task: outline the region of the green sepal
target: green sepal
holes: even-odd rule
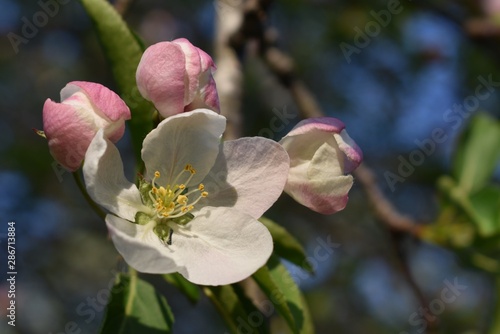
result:
[[[173,229],[166,224],[162,223],[160,223],[155,226],[153,230],[155,234],[159,237],[162,242],[168,244],[166,245],[171,245],[172,241]]]
[[[135,223],[139,225],[145,225],[149,223],[152,219],[148,214],[141,212],[137,212],[135,216]]]
[[[176,223],[180,225],[185,225],[191,221],[194,217],[194,215],[188,212],[183,215],[183,216],[175,218],[169,219]]]
[[[148,182],[143,178],[142,177],[139,181],[139,187],[138,187],[141,197],[143,204],[147,206],[153,207],[154,205],[153,201],[150,196],[150,193],[152,189],[152,184]]]

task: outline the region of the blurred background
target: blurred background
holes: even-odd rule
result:
[[[278,47],[294,60],[298,77],[305,83],[327,115],[343,120],[351,137],[359,144],[384,196],[403,214],[424,226],[443,224],[443,201],[436,183],[441,176],[451,174],[456,141],[475,113],[484,112],[499,120],[500,1],[389,1],[281,0],[271,3],[266,22],[276,34]],[[0,120],[0,251],[2,267],[0,274],[0,333],[70,333],[66,325],[73,321],[83,333],[95,333],[100,326],[107,293],[116,273],[125,269],[107,235],[105,225],[85,202],[72,177],[53,162],[44,139],[34,134],[32,128],[42,129],[42,106],[47,97],[59,102],[59,91],[70,81],[80,80],[97,82],[117,90],[91,22],[77,0],[60,0],[50,13],[43,4],[51,2],[0,0],[0,105],[2,113]],[[440,333],[488,333],[495,316],[496,295],[495,276],[474,264],[447,240],[436,238],[432,227],[418,237],[392,229],[375,217],[361,184],[356,181],[346,210],[332,216],[321,216],[297,205],[284,195],[267,215],[290,230],[301,242],[316,263],[316,275],[311,276],[290,264],[291,273],[306,295],[318,333],[426,333],[430,320]],[[216,20],[225,18],[214,1],[185,1],[135,0],[130,3],[123,17],[147,45],[184,36],[212,55]],[[278,140],[300,120],[294,100],[257,57],[243,57],[243,111],[245,135],[263,135]],[[174,333],[225,333],[222,319],[205,297],[195,306],[173,287],[162,285],[175,317]],[[16,222],[17,281],[16,291],[17,315],[16,327],[7,326],[6,241],[7,221]],[[391,178],[422,142],[433,138],[435,129],[442,129],[441,140],[407,176],[396,182]],[[331,240],[336,246],[325,260],[314,260],[314,250]],[[274,116],[288,114],[283,132],[265,131]],[[443,300],[443,290],[458,282],[461,288],[450,303]],[[268,320],[281,334],[286,326],[278,316]],[[126,157],[129,138],[125,136],[118,145]],[[500,171],[497,165],[492,183],[500,181]],[[422,301],[426,301],[429,311],[421,312]],[[444,234],[461,233],[449,228]],[[467,250],[473,247],[472,242],[465,241]]]

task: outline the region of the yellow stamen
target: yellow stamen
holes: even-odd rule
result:
[[[149,196],[154,204],[154,208],[156,212],[157,217],[161,219],[165,218],[170,219],[181,217],[188,212],[194,209],[194,205],[204,198],[208,196],[208,192],[204,191],[205,187],[203,184],[200,184],[192,190],[185,192],[189,183],[196,172],[192,165],[187,164],[181,172],[180,172],[172,183],[165,186],[159,186],[156,182],[161,175],[159,171],[154,172],[154,177],[151,183],[152,187]],[[189,195],[197,191],[199,194],[197,198],[193,201],[189,201]],[[191,174],[188,176],[184,175],[184,180],[182,180],[183,174],[187,172]],[[184,181],[181,183],[176,183],[179,181]]]
[[[184,195],[179,195],[177,198],[176,202],[179,204],[181,204],[185,205],[187,203],[188,197]]]

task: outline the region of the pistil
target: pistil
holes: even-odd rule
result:
[[[199,184],[197,188],[196,188],[186,192],[186,186],[191,180],[196,171],[190,164],[187,164],[181,172],[176,177],[172,183],[165,186],[165,187],[157,185],[157,179],[159,179],[161,175],[157,170],[151,183],[152,187],[149,193],[149,197],[154,204],[154,208],[156,212],[156,216],[161,219],[171,219],[178,218],[193,210],[195,205],[203,198],[208,197],[208,192],[204,191],[204,184]],[[189,196],[195,193],[199,194],[197,198],[190,202]],[[189,175],[183,183],[178,183],[187,172]]]

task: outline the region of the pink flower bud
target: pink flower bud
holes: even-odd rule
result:
[[[144,53],[138,66],[136,74],[137,85],[141,94],[147,99],[153,102],[160,114],[165,118],[180,113],[200,108],[207,108],[219,113],[219,102],[215,82],[212,76],[215,66],[210,56],[202,50],[194,46],[186,39],[182,38],[169,42],[161,42],[148,47]]]
[[[483,0],[482,2],[482,6],[484,11],[487,15],[492,17],[497,16],[500,14],[500,1],[498,0]]]
[[[362,160],[362,153],[359,147],[348,135],[342,122],[334,118],[324,117],[304,120],[297,124],[279,143],[287,150],[290,158],[290,168],[287,183],[284,191],[298,202],[314,211],[324,214],[332,214],[345,208],[348,200],[348,193],[353,183],[353,177],[348,174],[358,167]]]
[[[104,128],[105,136],[114,142],[118,141],[123,135],[125,128],[125,120],[131,119],[130,111],[126,104],[116,93],[97,83],[75,81],[67,84],[61,91],[61,104],[48,99],[46,100],[43,109],[43,119],[44,131],[47,138],[50,151],[55,160],[70,171],[75,171],[80,167],[90,142],[99,129]]]

